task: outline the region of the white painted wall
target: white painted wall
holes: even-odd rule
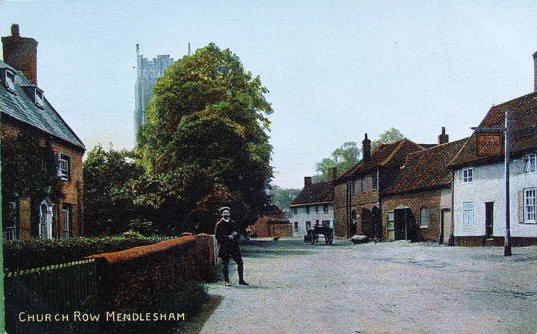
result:
[[[323,213],[323,205],[317,205],[318,209],[318,214],[315,209],[316,205],[309,205],[310,210],[308,215],[306,212],[306,206],[301,206],[296,208],[297,212],[295,215],[292,207],[291,210],[291,214],[290,221],[293,226],[293,236],[303,236],[307,233],[306,230],[306,222],[309,221],[311,222],[311,228],[314,228],[317,219],[321,226],[323,220],[330,220],[330,227],[334,229],[334,207],[331,203],[328,206],[328,213]],[[295,230],[294,227],[295,222],[298,222],[298,230]]]
[[[485,236],[485,202],[494,202],[493,236],[505,236],[505,195],[504,162],[499,162],[493,164],[478,166],[473,166],[473,181],[469,183],[463,183],[461,169],[455,171],[454,194],[454,236]],[[518,193],[526,188],[537,187],[537,173],[528,174],[524,172],[523,159],[514,159],[510,167],[510,197],[511,237],[537,237],[537,224],[520,223],[519,214]],[[463,202],[474,202],[474,223],[470,225],[463,225]]]

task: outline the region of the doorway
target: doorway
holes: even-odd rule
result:
[[[450,243],[449,242],[449,238],[451,230],[451,211],[449,210],[442,210],[441,213],[440,235],[440,242],[446,244]]]
[[[486,202],[485,205],[485,218],[486,228],[485,235],[486,233],[486,238],[491,238],[493,235],[493,218],[494,202]]]
[[[408,208],[404,208],[400,209],[394,209],[394,232],[395,240],[407,240],[416,241],[415,224],[415,219],[410,209]]]

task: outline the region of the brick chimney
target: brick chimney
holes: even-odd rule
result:
[[[440,135],[438,137],[438,144],[444,144],[449,142],[449,136],[450,135],[446,134],[445,127],[442,127],[442,131]]]
[[[335,181],[337,177],[337,167],[334,167],[330,169],[330,181]]]
[[[362,142],[362,160],[364,161],[368,161],[371,157],[371,142],[368,138],[367,134],[366,132],[364,140]]]
[[[311,185],[312,183],[312,177],[304,177],[304,188],[305,188]]]
[[[537,92],[537,53],[536,51],[533,55],[534,63],[534,92]]]
[[[2,37],[3,51],[3,58],[6,63],[18,70],[23,72],[23,73],[33,84],[37,84],[37,47],[38,43],[35,39],[22,37],[20,35],[18,24],[12,24],[11,29],[11,36]]]

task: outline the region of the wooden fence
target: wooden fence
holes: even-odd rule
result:
[[[23,333],[30,329],[34,330],[38,327],[49,333],[66,330],[66,332],[83,333],[97,332],[97,324],[90,322],[76,321],[74,311],[83,314],[97,314],[96,271],[96,266],[94,258],[85,260],[13,272],[6,273],[4,277],[5,289],[6,317],[6,328],[9,333]],[[50,315],[48,320],[46,315]]]

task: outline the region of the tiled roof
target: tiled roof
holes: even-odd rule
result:
[[[363,160],[359,162],[345,172],[333,182],[337,184],[352,179],[357,176],[363,175],[368,173],[379,167],[385,167],[387,168],[399,166],[404,162],[406,155],[412,152],[419,151],[425,149],[420,145],[415,143],[407,139],[403,139],[396,142],[388,144],[380,144],[372,151],[370,159],[365,161]]]
[[[7,68],[16,73],[15,84],[15,93],[8,91],[1,81],[0,84],[0,107],[1,113],[12,117],[24,123],[28,124],[54,136],[64,140],[84,150],[84,145],[82,142],[45,98],[43,102],[43,109],[36,106],[32,99],[27,93],[23,87],[33,85],[24,77],[23,73],[14,69],[0,60],[0,69]]]
[[[510,127],[512,131],[512,153],[515,157],[528,152],[537,150],[537,93],[531,93],[493,107],[489,111],[480,124],[481,127],[504,126],[505,118],[505,110],[511,110],[511,122]],[[503,160],[503,157],[489,158],[478,157],[476,154],[476,133],[474,132],[455,159],[451,164],[452,168],[470,164],[482,164],[494,161]]]
[[[273,204],[268,204],[270,205],[265,206],[262,211],[261,214],[261,218],[265,217],[270,219],[268,220],[270,221],[279,222],[283,222],[288,221],[287,218],[283,212],[277,206]]]
[[[452,173],[448,166],[449,164],[460,150],[468,138],[435,146],[428,149],[409,154],[405,163],[402,168],[400,173],[394,183],[385,190],[384,194],[396,194],[428,189],[450,185],[452,178]]]
[[[319,183],[314,183],[310,185],[305,187],[295,199],[290,206],[297,206],[310,204],[317,203],[325,203],[333,201],[333,186],[331,182],[323,182]]]

